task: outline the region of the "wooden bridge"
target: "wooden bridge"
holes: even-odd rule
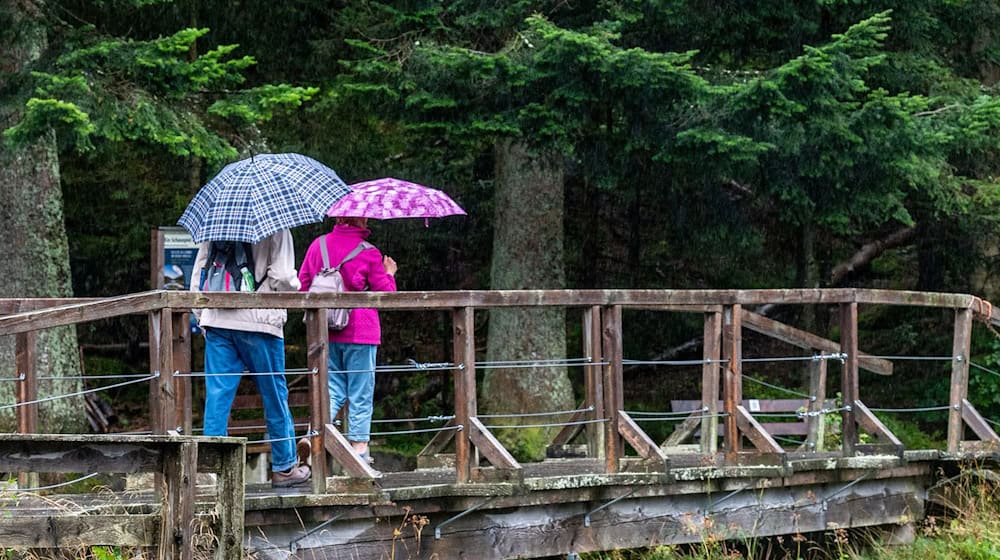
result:
[[[534,557],[725,538],[736,539],[857,527],[894,527],[904,532],[923,516],[927,494],[943,469],[958,468],[962,460],[994,461],[1000,438],[967,397],[974,319],[1000,325],[1000,315],[986,302],[972,295],[848,289],[821,290],[599,290],[416,292],[328,294],[243,294],[158,291],[98,300],[0,300],[0,334],[16,337],[15,409],[19,434],[0,437],[0,471],[19,472],[19,486],[32,489],[37,471],[95,468],[107,472],[155,471],[159,483],[148,492],[71,498],[92,506],[56,509],[26,495],[0,493],[0,500],[31,514],[33,525],[19,524],[20,515],[0,518],[0,547],[37,548],[96,544],[153,545],[166,557],[189,557],[198,537],[191,520],[206,520],[217,557],[238,558],[248,549],[262,557],[451,558]],[[310,425],[314,476],[310,488],[278,490],[262,485],[232,483],[243,474],[232,458],[235,438],[195,438],[193,424],[188,309],[207,308],[293,308],[305,311]],[[442,310],[452,316],[452,355],[447,369],[454,383],[453,415],[421,452],[416,470],[378,474],[354,455],[331,419],[327,389],[326,307],[372,307],[391,312]],[[551,443],[556,448],[577,440],[585,456],[521,464],[503,447],[479,414],[476,398],[475,311],[507,307],[555,307],[578,310],[581,320],[585,400]],[[34,365],[36,331],[130,314],[147,315],[150,335],[150,421],[152,436],[36,436],[39,382]],[[893,360],[863,353],[858,338],[858,310],[860,306],[919,306],[955,312],[952,347],[933,349],[949,363],[951,390],[947,410],[947,442],[943,449],[907,449],[866,404],[858,370],[891,376]],[[699,314],[703,318],[700,407],[667,411],[679,395],[663,395],[661,416],[681,420],[666,442],[654,441],[640,426],[642,418],[624,403],[623,309]],[[769,403],[743,397],[743,333],[750,329],[788,345],[810,364],[809,391],[794,414],[798,428],[780,427],[761,421]],[[840,318],[838,342],[750,312],[748,307],[768,304],[826,306]],[[140,531],[87,531],[108,501],[115,501],[123,512],[144,516]],[[840,420],[839,448],[825,450],[821,431],[830,415]],[[840,400],[831,406],[826,367],[838,364]],[[225,484],[192,485],[194,472],[217,472]],[[131,523],[119,512],[100,523]],[[100,459],[109,456],[132,456],[131,463]],[[233,496],[243,503],[242,515],[233,511]],[[51,462],[54,451],[71,462]]]

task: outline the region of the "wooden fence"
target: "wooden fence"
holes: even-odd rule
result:
[[[424,456],[441,450],[453,438],[456,482],[473,482],[486,476],[475,457],[485,458],[504,477],[518,477],[522,468],[478,417],[476,397],[475,310],[515,307],[565,307],[579,310],[583,334],[583,355],[592,359],[585,367],[585,405],[599,421],[582,427],[568,425],[555,442],[567,442],[577,430],[587,429],[592,455],[601,457],[607,473],[619,472],[628,444],[650,468],[667,469],[668,456],[663,446],[652,440],[623,408],[623,309],[636,308],[695,313],[703,316],[702,411],[680,426],[678,435],[717,434],[721,422],[721,447],[717,437],[700,437],[699,464],[781,463],[787,453],[743,405],[742,334],[746,328],[817,353],[838,353],[841,359],[842,456],[879,452],[902,454],[902,444],[867,407],[861,396],[858,372],[862,368],[884,375],[892,373],[892,363],[861,353],[858,338],[858,305],[898,305],[953,309],[955,314],[949,407],[947,453],[994,449],[1000,439],[967,398],[971,333],[974,317],[1000,325],[1000,316],[984,301],[971,295],[854,289],[796,289],[792,290],[584,290],[464,291],[321,294],[317,293],[204,293],[157,291],[98,300],[0,300],[0,334],[17,336],[18,401],[28,403],[36,399],[37,388],[33,366],[35,330],[137,313],[149,314],[151,373],[158,373],[149,386],[153,432],[162,434],[174,429],[191,434],[190,378],[171,374],[191,370],[187,310],[201,308],[280,308],[305,310],[310,377],[311,425],[321,427],[313,445],[313,493],[327,492],[328,456],[339,463],[349,477],[371,478],[374,472],[351,451],[348,442],[332,424],[327,385],[327,333],[324,310],[328,307],[371,307],[383,310],[447,310],[453,318],[454,429],[438,434],[425,449]],[[744,307],[765,304],[834,306],[840,318],[840,340],[835,342],[750,312]],[[826,400],[826,360],[819,360],[811,375],[811,395],[815,396],[809,412],[816,416]],[[18,430],[30,434],[37,429],[37,406],[30,404],[18,408]],[[859,431],[869,433],[875,443],[861,443]],[[976,440],[965,438],[970,429]]]
[[[160,498],[159,511],[137,513],[127,504],[104,503],[99,498],[85,511],[61,507],[51,501],[35,500],[44,507],[28,508],[33,496],[24,489],[11,493],[0,491],[0,500],[16,505],[17,515],[0,515],[0,543],[4,547],[26,549],[72,548],[105,545],[157,548],[159,558],[192,559],[194,522],[196,515],[196,473],[216,473],[212,509],[200,513],[213,530],[214,558],[230,560],[242,560],[243,554],[244,486],[245,445],[243,438],[199,437],[168,435],[66,435],[2,434],[0,438],[0,472],[109,473],[156,473]]]

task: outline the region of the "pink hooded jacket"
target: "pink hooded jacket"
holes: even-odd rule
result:
[[[335,266],[372,232],[368,229],[344,224],[337,224],[330,234],[318,237],[310,244],[298,273],[302,291],[308,291],[314,277],[322,270],[323,265],[320,242],[326,238],[331,267]],[[351,260],[344,264],[341,273],[347,291],[364,291],[366,287],[370,291],[397,291],[395,279],[384,270],[382,253],[376,248],[370,248],[362,251]],[[330,331],[329,342],[379,345],[381,340],[380,320],[377,310],[369,308],[351,310],[348,324],[342,331]]]

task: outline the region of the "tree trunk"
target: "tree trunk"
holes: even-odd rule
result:
[[[28,144],[16,146],[0,143],[0,241],[4,256],[0,261],[0,297],[72,297],[68,242],[63,215],[63,204],[59,178],[59,165],[54,133],[50,133]],[[7,4],[3,19],[12,24],[11,40],[0,53],[0,91],[10,92],[17,80],[24,81],[24,69],[38,58],[47,46],[46,29],[40,18],[41,2],[16,2]],[[42,330],[38,335],[35,368],[39,377],[77,376],[81,370],[75,327]],[[81,397],[70,397],[39,404],[40,429],[45,432],[81,432],[85,424],[83,401]],[[14,377],[14,336],[0,337],[0,378]],[[42,381],[39,388],[39,398],[80,392],[80,379],[59,382]],[[21,95],[6,95],[0,105],[0,113],[6,123],[16,123],[25,100]],[[0,410],[0,430],[9,431],[15,426],[13,409]],[[0,404],[13,402],[14,383],[1,383],[0,388]]]
[[[565,287],[563,244],[563,172],[558,155],[551,153],[533,154],[521,141],[503,141],[496,146],[495,222],[491,280],[491,289],[560,289]],[[566,358],[566,335],[565,312],[560,308],[515,309],[491,309],[489,319],[487,361],[492,362],[513,360],[536,361]],[[565,366],[541,366],[526,368],[498,368],[485,370],[480,399],[484,411],[494,413],[544,412],[573,408],[573,391]],[[550,433],[558,428],[534,429],[503,429],[498,435],[511,451],[529,459],[541,458]],[[510,424],[538,424],[565,421],[565,416],[508,419]],[[492,419],[488,424],[503,423]]]

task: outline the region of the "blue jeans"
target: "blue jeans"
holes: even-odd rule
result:
[[[294,424],[288,403],[288,392],[284,372],[285,366],[284,339],[268,334],[211,327],[205,329],[205,370],[206,396],[204,416],[204,435],[209,436],[227,436],[229,416],[236,392],[242,375],[210,375],[228,373],[242,374],[246,370],[253,373],[281,372],[281,375],[257,375],[252,378],[262,398],[264,415],[269,439],[281,439],[271,443],[272,471],[286,471],[297,464]]]
[[[376,345],[329,342],[328,384],[331,401],[331,415],[335,416],[343,405],[348,401],[347,420],[348,425],[347,440],[355,442],[368,442],[370,438],[375,378]]]

